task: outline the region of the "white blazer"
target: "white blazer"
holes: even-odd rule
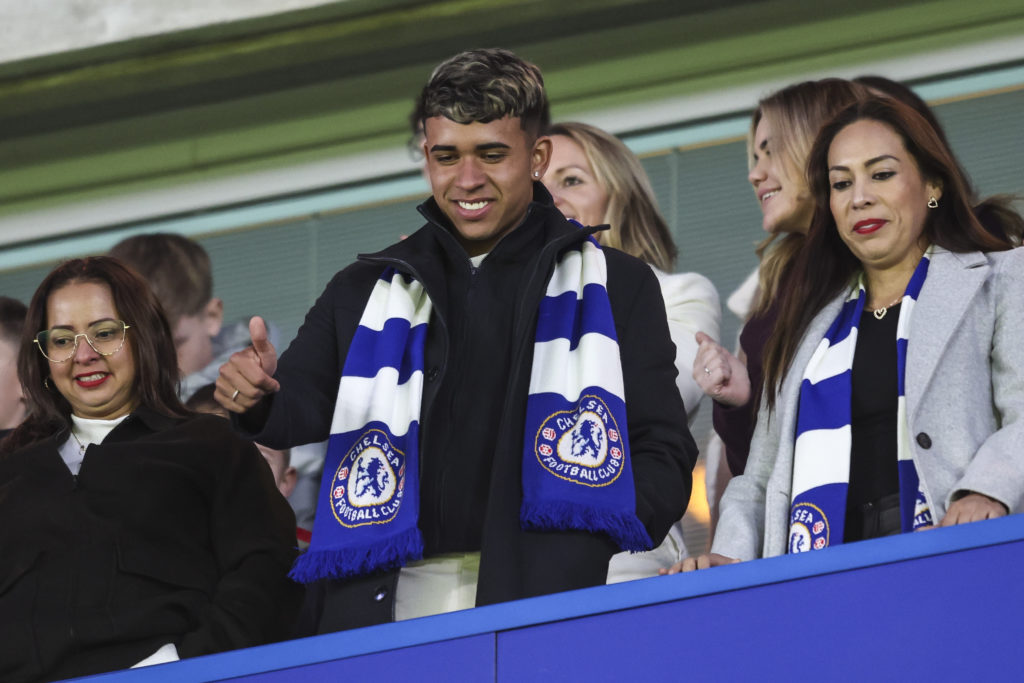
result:
[[[905,386],[913,458],[936,523],[941,520],[952,501],[969,491],[979,492],[1004,503],[1012,514],[1024,506],[1024,249],[987,253],[953,253],[937,247],[911,318]],[[805,366],[842,305],[846,292],[829,302],[813,320],[800,343],[792,365],[777,395],[775,412],[769,420],[763,407],[759,416],[745,473],[731,481],[721,501],[721,515],[711,552],[743,560],[785,554],[787,545],[795,430],[800,384]]]
[[[654,272],[658,279],[665,305],[671,338],[676,348],[677,385],[686,408],[688,425],[692,426],[701,401],[704,396],[703,392],[692,377],[692,366],[699,347],[694,337],[700,330],[717,340],[720,334],[721,312],[718,292],[709,279],[697,273],[681,273],[667,274],[652,266]]]

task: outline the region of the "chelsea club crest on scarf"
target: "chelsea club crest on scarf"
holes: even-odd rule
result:
[[[348,529],[370,524],[381,524],[393,521],[401,507],[405,485],[405,454],[393,445],[388,433],[380,429],[370,429],[360,438],[344,456],[336,471],[334,484],[330,498],[332,511],[337,522]]]
[[[541,465],[557,477],[583,485],[597,487],[609,485],[617,479],[623,470],[623,444],[618,425],[609,408],[601,398],[595,395],[585,395],[573,410],[560,411],[548,417],[538,432],[535,452]]]

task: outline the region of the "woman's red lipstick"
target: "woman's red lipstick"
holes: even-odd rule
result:
[[[858,222],[854,225],[854,232],[861,235],[865,235],[873,233],[885,225],[888,221],[884,219],[866,219]]]
[[[84,373],[86,374],[79,375],[75,377],[75,381],[81,386],[87,388],[92,388],[98,386],[107,380],[110,375],[106,373],[101,374],[101,376],[96,379],[87,381],[82,378],[91,377],[98,373]]]

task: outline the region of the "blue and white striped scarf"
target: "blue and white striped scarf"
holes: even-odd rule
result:
[[[788,551],[792,553],[821,549],[842,543],[849,481],[852,436],[851,423],[852,368],[860,318],[864,310],[866,294],[862,279],[849,296],[808,363],[801,382],[793,470]],[[897,442],[901,519],[901,527],[904,532],[932,524],[932,516],[912,458],[905,394],[905,370],[912,312],[926,278],[932,248],[928,249],[913,273],[902,299],[897,327],[897,361],[898,383]]]
[[[417,523],[419,508],[419,429],[425,341],[432,305],[421,283],[391,268],[383,273],[371,293],[347,355],[341,377],[310,548],[298,558],[290,576],[303,584],[323,578],[345,578],[397,567],[422,556],[423,542]],[[526,417],[522,476],[524,495],[520,518],[524,529],[577,529],[607,533],[625,550],[649,549],[652,543],[635,513],[635,493],[630,463],[621,364],[606,283],[606,266],[603,252],[592,237],[559,258],[539,309]]]

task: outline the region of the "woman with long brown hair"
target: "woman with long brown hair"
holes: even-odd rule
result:
[[[0,464],[0,610],[6,625],[0,648],[0,679],[7,681],[49,680],[167,661],[271,641],[286,636],[298,597],[286,575],[294,556],[294,518],[255,446],[235,435],[223,419],[195,414],[181,405],[176,392],[178,373],[174,346],[167,320],[144,280],[114,258],[96,257],[63,262],[43,280],[29,306],[17,364],[29,409],[29,418],[4,441]]]
[[[845,542],[996,517],[1018,511],[1024,502],[1024,360],[1018,350],[1024,324],[1024,251],[986,230],[975,216],[969,187],[948,147],[920,114],[893,99],[870,98],[847,107],[819,133],[809,158],[808,174],[816,208],[807,240],[795,264],[791,296],[782,303],[776,330],[765,350],[765,396],[746,472],[732,481],[722,500],[722,513],[711,554],[682,565],[684,570],[785,553],[820,549]]]

